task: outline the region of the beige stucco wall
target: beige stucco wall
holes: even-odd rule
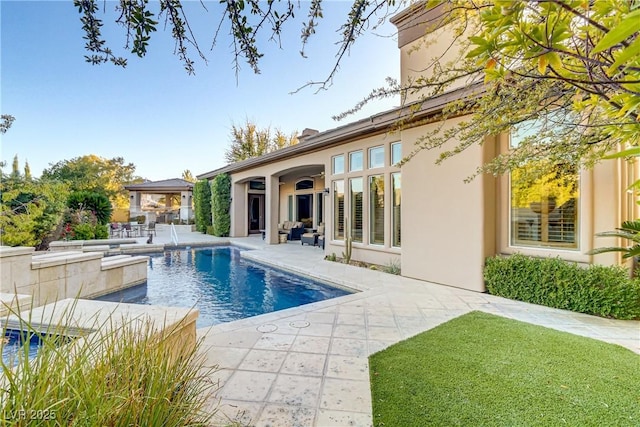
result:
[[[464,183],[464,179],[473,173],[484,160],[493,154],[495,143],[489,141],[484,145],[471,147],[438,166],[434,164],[441,151],[423,151],[402,167],[404,201],[402,211],[403,236],[402,261],[402,275],[443,284],[480,291],[484,290],[482,271],[485,258],[495,252],[495,180],[488,176],[479,176],[469,183]],[[434,124],[402,131],[403,150],[406,155],[412,150],[413,141],[435,126]],[[448,127],[454,126],[459,120],[453,120]]]
[[[404,87],[410,88],[404,94],[404,102],[409,103],[419,100],[429,90],[416,90],[411,87],[421,85],[420,78],[430,78],[434,75],[435,64],[439,64],[444,68],[447,63],[460,63],[464,57],[462,45],[458,42],[452,44],[453,34],[451,27],[445,27],[434,31],[426,37],[414,41],[400,48],[400,58],[401,82]],[[471,79],[465,78],[452,83],[448,90],[458,89],[470,83]],[[470,34],[472,30],[468,30],[466,34]]]

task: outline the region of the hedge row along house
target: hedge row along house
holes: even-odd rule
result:
[[[462,98],[475,88],[460,84],[437,96],[420,100],[421,92],[407,93],[402,107],[388,111],[323,132],[304,130],[299,144],[202,174],[197,178],[210,180],[223,173],[231,177],[231,237],[241,237],[264,230],[267,243],[278,244],[278,225],[286,221],[304,221],[313,228],[325,224],[325,254],[345,252],[345,234],[350,231],[353,239],[351,259],[383,265],[400,262],[402,276],[478,291],[484,291],[483,268],[486,258],[498,254],[520,253],[542,257],[556,257],[581,263],[615,264],[620,262],[619,254],[588,255],[595,247],[615,245],[615,240],[594,238],[597,232],[615,229],[624,221],[638,217],[638,205],[626,188],[638,178],[636,167],[622,160],[607,160],[586,171],[571,167],[557,168],[558,179],[545,181],[532,188],[516,184],[517,169],[503,176],[480,175],[467,184],[464,180],[484,163],[517,144],[518,135],[505,133],[486,138],[439,165],[434,164],[442,151],[454,146],[422,151],[401,167],[397,164],[412,152],[418,139],[440,125],[434,119],[448,103]],[[397,28],[402,83],[407,84],[425,71],[427,59],[450,51],[451,37],[446,26],[438,29],[437,42],[421,46],[428,27],[437,23],[440,10],[411,7],[391,18]],[[466,119],[462,116],[448,120],[443,131]],[[396,125],[400,118],[405,122],[400,129]],[[427,55],[419,49],[429,49]]]

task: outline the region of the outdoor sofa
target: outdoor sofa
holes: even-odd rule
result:
[[[304,235],[305,229],[303,223],[301,222],[286,221],[283,223],[278,225],[279,233],[288,235],[287,240],[300,240],[303,233]]]

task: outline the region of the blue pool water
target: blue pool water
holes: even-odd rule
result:
[[[39,335],[35,334],[30,334],[21,331],[7,329],[9,330],[5,330],[4,339],[2,346],[2,359],[4,364],[8,366],[13,366],[18,359],[24,356],[25,350],[28,350],[28,358],[32,359],[36,356],[41,344],[41,339]],[[23,347],[28,339],[28,348],[23,348]]]
[[[332,287],[310,279],[248,261],[241,257],[239,249],[230,247],[167,250],[162,254],[151,254],[147,283],[125,291],[99,298],[105,300],[154,305],[189,307],[197,307],[200,311],[197,328],[231,321],[345,295],[350,292]]]

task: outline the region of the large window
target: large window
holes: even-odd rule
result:
[[[384,160],[385,162],[384,155],[385,157],[384,150],[384,146],[380,146],[378,147],[374,147],[369,149],[369,169],[384,167]]]
[[[333,174],[340,174],[344,173],[344,155],[340,155],[332,157],[332,170]]]
[[[545,247],[571,249],[577,249],[579,245],[578,236],[579,174],[577,166],[570,162],[557,161],[551,164],[549,160],[538,160],[528,162],[510,173],[509,195],[510,199],[510,244],[515,246]],[[534,142],[538,144],[553,143],[553,141],[540,140],[539,133],[542,123],[534,119],[522,124],[511,133],[510,148],[518,148],[521,144]]]
[[[350,172],[363,170],[363,152],[361,151],[355,151],[357,152],[353,152],[349,153],[349,170]]]
[[[391,165],[395,165],[401,161],[402,159],[402,147],[401,142],[391,143]]]
[[[369,244],[384,244],[384,175],[369,176],[369,202],[370,208],[369,227],[370,231]]]
[[[392,173],[391,177],[393,189],[392,212],[392,246],[399,247],[401,246],[401,173]]]
[[[578,173],[575,166],[563,164],[557,165],[556,170],[535,179],[530,179],[530,169],[536,166],[529,163],[526,167],[513,170],[510,175],[511,238],[511,244],[517,246],[553,247],[573,249],[578,249],[578,216],[579,182]]]
[[[333,195],[334,193],[333,202],[333,206],[334,214],[333,218],[334,228],[333,238],[336,240],[340,240],[344,239],[344,210],[345,206],[344,189],[344,181],[341,180],[333,182]]]
[[[287,217],[289,221],[293,221],[293,208],[294,210],[293,201],[293,195],[288,195],[287,201],[288,211],[288,217]]]
[[[350,180],[350,218],[349,218],[351,229],[351,235],[354,242],[363,242],[363,178],[355,178]]]

